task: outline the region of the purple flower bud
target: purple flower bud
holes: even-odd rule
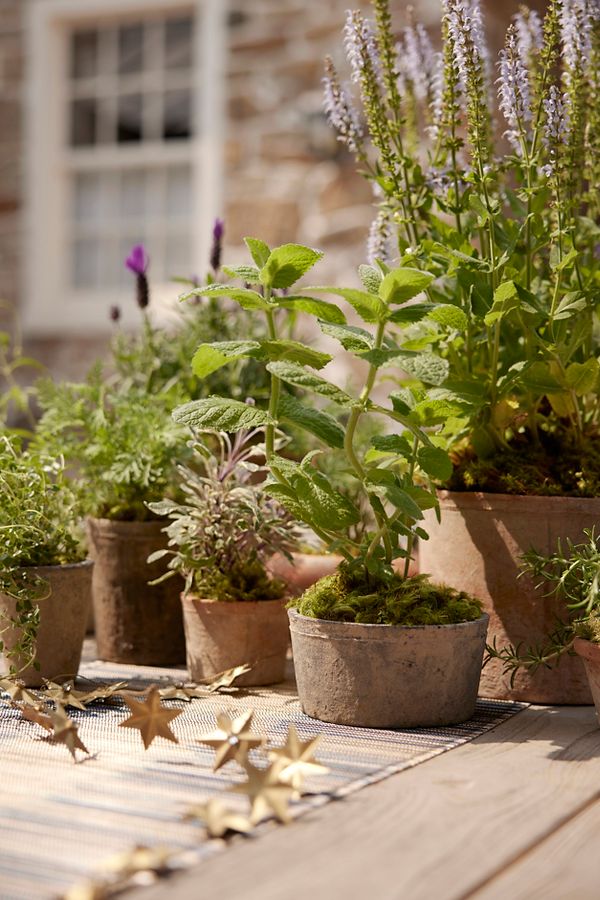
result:
[[[213,233],[212,231],[213,241],[210,256],[210,264],[215,274],[220,269],[222,250],[222,241],[224,233],[224,220],[216,217],[213,227]]]
[[[111,321],[116,323],[120,320],[121,316],[121,308],[117,305],[113,305],[110,307],[109,316]]]
[[[142,243],[134,246],[125,261],[126,267],[136,275],[145,275],[149,265],[149,257]]]

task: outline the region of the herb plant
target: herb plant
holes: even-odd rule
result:
[[[3,436],[0,440],[0,593],[13,597],[16,603],[16,618],[0,620],[0,652],[4,649],[2,635],[14,627],[22,628],[22,638],[6,653],[13,662],[18,659],[26,669],[35,654],[35,642],[39,620],[39,610],[37,603],[47,596],[48,586],[44,579],[32,572],[32,567],[59,565],[81,561],[85,554],[77,528],[78,522],[77,505],[75,495],[65,475],[63,459],[32,450],[22,451],[18,438]]]
[[[577,543],[568,539],[563,542],[559,540],[555,552],[546,557],[533,549],[524,555],[522,573],[531,575],[537,581],[536,588],[546,597],[557,597],[564,605],[564,618],[557,619],[556,626],[543,645],[526,648],[522,645],[509,645],[499,649],[495,643],[487,647],[487,659],[498,658],[504,665],[505,674],[511,672],[511,685],[519,669],[523,668],[533,673],[542,666],[549,668],[558,663],[563,655],[572,652],[574,640],[578,637],[600,643],[600,535],[596,534],[594,529],[584,529],[585,540]]]
[[[290,559],[298,538],[293,522],[278,503],[270,497],[261,484],[253,481],[263,470],[257,460],[264,459],[264,448],[256,443],[261,431],[255,430],[239,431],[232,440],[225,432],[205,436],[205,442],[194,441],[194,459],[188,464],[177,467],[183,500],[178,503],[168,500],[148,504],[155,514],[169,517],[170,523],[164,530],[168,536],[169,549],[158,550],[150,557],[149,562],[170,556],[167,572],[159,581],[178,573],[185,579],[185,593],[194,593],[203,598],[230,601],[268,600],[283,597],[286,584],[269,576],[266,565],[274,553],[281,553]]]
[[[346,88],[331,58],[326,61],[325,106],[332,125],[374,188],[378,209],[369,240],[370,261],[400,257],[435,276],[427,291],[427,299],[410,310],[412,325],[403,335],[401,347],[430,350],[448,363],[443,395],[459,409],[442,430],[456,465],[451,487],[518,493],[561,493],[594,497],[600,488],[600,384],[598,300],[600,281],[600,5],[599,0],[550,0],[544,19],[523,6],[510,23],[497,65],[490,57],[479,0],[442,0],[442,50],[436,54],[424,26],[410,21],[397,42],[388,0],[373,0],[373,22],[358,11],[349,12],[343,36],[353,88]]]
[[[287,292],[322,256],[318,251],[292,243],[271,249],[260,240],[248,238],[246,242],[255,265],[233,270],[250,287],[210,286],[193,290],[192,295],[228,296],[267,321],[268,339],[215,342],[200,345],[192,361],[196,375],[206,377],[232,361],[247,357],[259,360],[270,375],[270,392],[268,409],[217,396],[186,403],[174,412],[175,419],[197,430],[218,429],[234,433],[250,428],[265,428],[265,457],[271,478],[264,488],[299,521],[305,523],[332,549],[345,556],[342,571],[335,576],[344,594],[354,591],[370,600],[372,594],[397,589],[406,580],[395,575],[392,565],[395,559],[404,557],[406,578],[416,536],[427,537],[420,525],[424,509],[438,505],[430,478],[446,478],[451,470],[450,459],[427,429],[438,422],[448,403],[429,397],[425,390],[394,392],[387,407],[371,399],[381,368],[401,357],[407,366],[415,366],[433,383],[445,373],[445,363],[432,355],[402,350],[389,334],[392,327],[404,315],[406,304],[431,284],[432,274],[407,265],[389,271],[386,266],[361,268],[364,289],[306,288],[300,293]],[[363,389],[354,397],[318,373],[333,357],[304,343],[280,337],[283,322],[290,313],[315,316],[322,332],[338,341],[342,348],[367,365]],[[291,424],[315,436],[321,445],[298,462],[285,458],[276,447],[277,430]],[[355,488],[348,496],[314,463],[319,454],[342,451]],[[362,453],[356,436],[360,421],[374,418],[387,420],[405,433],[374,436],[366,452]],[[311,295],[325,293],[341,295],[360,317],[364,326],[349,325],[340,306]],[[289,390],[298,387],[335,406],[339,413],[335,416],[297,398]],[[352,532],[362,515],[352,495],[359,496],[371,509],[373,526],[357,535]],[[439,603],[438,621],[447,621],[444,601]],[[388,621],[384,603],[378,608],[379,621]],[[469,607],[472,619],[479,615],[479,606],[472,602]],[[415,483],[417,467],[424,477],[425,484]],[[327,580],[320,583],[326,593],[334,589]]]

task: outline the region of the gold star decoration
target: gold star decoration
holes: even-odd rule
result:
[[[146,699],[141,701],[131,700],[125,695],[123,699],[131,711],[130,717],[119,723],[120,727],[133,728],[139,730],[146,750],[157,736],[178,743],[178,739],[171,730],[169,723],[183,712],[182,710],[162,708],[160,695],[156,686],[152,686],[146,695]]]
[[[294,725],[290,725],[285,745],[281,747],[270,749],[269,757],[272,761],[281,763],[280,779],[291,785],[297,794],[301,792],[304,776],[327,774],[330,770],[318,762],[314,757],[314,751],[321,738],[319,735],[305,741],[301,741]]]
[[[85,880],[75,885],[62,895],[61,900],[106,900],[122,893],[125,889],[134,885],[134,877],[141,873],[150,873],[157,876],[168,874],[170,870],[170,860],[179,852],[165,847],[150,848],[140,845],[122,853],[115,854],[104,861],[99,876],[93,879]]]
[[[229,761],[234,760],[241,764],[245,763],[249,750],[263,745],[264,741],[263,737],[251,733],[247,730],[252,722],[253,711],[249,710],[232,719],[225,713],[218,714],[217,719],[218,728],[214,731],[197,739],[197,743],[202,743],[214,748],[216,752],[213,770],[216,771]]]
[[[255,825],[271,813],[275,815],[278,820],[285,824],[292,820],[289,811],[289,803],[295,793],[292,786],[281,781],[280,776],[282,766],[280,761],[273,763],[268,767],[264,769],[256,767],[246,760],[244,767],[248,776],[247,781],[227,789],[232,792],[246,794],[251,803],[250,822]]]
[[[45,699],[53,701],[55,704],[63,706],[71,706],[84,711],[86,710],[86,701],[90,693],[75,690],[73,680],[60,684],[50,681],[46,681]]]
[[[246,817],[227,808],[223,802],[217,798],[211,798],[207,803],[190,806],[184,815],[184,820],[200,820],[204,823],[207,834],[212,838],[220,838],[231,833],[249,833],[252,829],[252,824]]]
[[[68,717],[63,707],[57,704],[57,709],[50,714],[53,730],[47,739],[53,742],[65,744],[75,762],[76,760],[76,750],[78,749],[89,755],[89,752],[79,737],[77,725]]]
[[[236,679],[250,671],[251,671],[252,666],[245,664],[221,672],[207,685],[206,690],[210,693],[216,692],[224,687],[229,687],[233,685]]]
[[[36,695],[29,691],[21,683],[8,679],[0,679],[0,690],[6,692],[13,701],[20,702],[35,706],[39,705],[40,700]]]
[[[87,692],[81,701],[87,704],[101,699],[102,701],[112,699],[115,695],[120,694],[123,690],[127,688],[127,681],[122,681],[112,684],[99,684],[91,690]]]
[[[21,712],[23,718],[34,723],[39,725],[48,731],[53,731],[53,726],[51,716],[45,713],[40,705],[35,706],[27,704],[18,706]]]

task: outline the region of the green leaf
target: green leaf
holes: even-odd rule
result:
[[[358,269],[359,276],[364,288],[368,293],[378,295],[379,289],[383,278],[381,271],[369,265],[360,265]]]
[[[393,270],[384,277],[379,289],[379,297],[387,304],[402,304],[421,293],[430,284],[434,277],[431,273],[407,267],[402,267]]]
[[[307,297],[299,296],[279,298],[276,301],[277,307],[293,310],[299,310],[305,313],[315,316],[323,321],[338,324],[346,324],[346,318],[341,309],[335,304],[323,300]]]
[[[439,481],[445,481],[451,477],[453,470],[453,465],[447,453],[441,448],[433,446],[419,448],[417,456],[418,462],[422,470],[431,477]]]
[[[260,343],[256,341],[229,341],[225,342],[206,343],[199,346],[192,360],[192,367],[194,374],[201,378],[206,377],[225,365],[238,359],[248,357],[260,349]]]
[[[429,315],[435,307],[430,303],[417,303],[413,304],[408,304],[401,308],[396,310],[388,316],[388,321],[398,324],[410,324],[420,321]]]
[[[520,301],[516,285],[513,281],[506,281],[499,285],[494,293],[492,306],[488,313],[484,316],[484,323],[489,326],[493,324],[511,311],[519,307]]]
[[[306,273],[323,256],[322,252],[297,244],[286,244],[272,250],[260,273],[261,283],[274,289],[282,289],[290,287]]]
[[[332,359],[331,355],[318,351],[299,342],[291,340],[279,339],[281,340],[268,340],[260,341],[260,358],[265,358],[271,361],[283,360],[309,366],[320,370]]]
[[[437,386],[443,383],[448,376],[449,370],[449,365],[448,361],[433,354],[424,353],[413,356],[404,358],[401,361],[402,369],[414,378],[421,380],[425,383]]]
[[[373,347],[374,339],[372,335],[367,331],[359,327],[347,325],[339,325],[323,322],[319,323],[322,332],[327,335],[332,337],[339,341],[346,350],[356,353],[369,350]]]
[[[233,278],[239,278],[246,282],[253,284],[258,284],[260,280],[259,277],[259,270],[256,266],[243,265],[233,267],[223,266],[222,268],[224,273]]]
[[[228,297],[237,302],[243,309],[254,309],[267,310],[273,307],[257,292],[247,289],[224,285],[213,284],[203,287],[199,287],[188,293],[183,295],[179,299],[182,301],[198,296],[219,297]]]
[[[314,435],[331,447],[341,449],[344,445],[345,431],[332,416],[324,412],[305,406],[290,394],[282,394],[279,401],[278,414],[279,418],[293,424]]]
[[[578,257],[578,251],[573,248],[555,265],[551,267],[557,271],[561,271],[571,266],[575,261]]]
[[[385,304],[375,295],[356,289],[342,289],[335,287],[323,287],[319,286],[306,288],[312,292],[318,292],[329,293],[340,296],[348,302],[362,319],[368,323],[376,323],[385,319],[387,312]]]
[[[273,466],[282,470],[290,486],[270,483],[265,484],[265,491],[280,500],[287,509],[300,520],[329,532],[337,532],[360,521],[360,512],[348,499],[333,488],[326,477],[320,472],[301,467],[291,461],[276,457],[273,461]]]
[[[254,262],[259,269],[263,267],[269,258],[271,251],[268,245],[264,242],[262,240],[250,237],[245,237],[244,241],[250,252]]]
[[[559,382],[551,372],[549,366],[545,363],[540,361],[532,364],[521,372],[520,379],[525,388],[538,394],[559,393],[563,390],[564,385]]]
[[[368,471],[366,481],[371,484],[377,485],[379,489],[377,493],[384,496],[390,503],[407,516],[416,521],[422,519],[423,515],[418,505],[404,489],[396,475],[388,470],[374,468]]]
[[[270,362],[267,366],[268,371],[286,383],[309,390],[322,396],[333,402],[345,407],[351,406],[353,402],[351,397],[335,385],[317,375],[294,363],[281,361],[279,362]]]
[[[555,320],[568,319],[584,310],[587,305],[586,301],[582,294],[578,292],[568,292],[561,300],[556,309],[552,318]]]
[[[177,422],[188,426],[197,431],[212,430],[234,433],[242,430],[276,424],[267,412],[259,408],[234,400],[214,396],[208,398],[189,402],[175,409],[173,413],[173,419]]]
[[[404,435],[376,435],[371,440],[372,446],[377,450],[384,453],[390,453],[398,455],[408,459],[412,458],[413,450],[411,444]]]
[[[428,318],[438,324],[451,329],[462,332],[466,331],[468,324],[468,319],[465,313],[458,307],[451,304],[443,304],[435,307],[432,311],[428,313]]]
[[[570,364],[566,370],[566,380],[568,385],[578,396],[582,396],[595,390],[597,386],[600,373],[600,365],[597,358],[592,357],[582,364],[575,362]]]

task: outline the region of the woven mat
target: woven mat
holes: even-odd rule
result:
[[[129,714],[125,706],[95,704],[86,712],[68,711],[78,723],[80,736],[94,757],[74,765],[66,747],[42,741],[40,727],[21,720],[17,711],[0,704],[0,900],[39,900],[56,897],[76,882],[102,871],[102,861],[137,844],[181,849],[183,864],[192,864],[223,847],[223,841],[206,841],[201,825],[182,821],[182,812],[192,803],[202,802],[243,778],[242,770],[231,763],[217,773],[212,772],[213,751],[194,742],[195,738],[215,727],[215,714],[221,711],[233,713],[254,709],[253,731],[264,734],[274,746],[284,743],[289,724],[294,723],[302,739],[321,734],[317,757],[331,772],[306,782],[306,789],[313,793],[294,805],[295,816],[461,745],[491,729],[524,707],[520,704],[479,700],[474,718],[460,726],[439,729],[375,730],[329,725],[310,719],[301,712],[292,680],[275,688],[243,690],[186,703],[166,703],[185,710],[172,726],[180,741],[177,745],[158,739],[145,752],[138,732],[117,726]],[[95,662],[83,664],[80,674],[90,679],[153,682],[186,680],[183,670],[149,669]],[[238,794],[227,794],[227,802],[245,812],[248,801]]]

